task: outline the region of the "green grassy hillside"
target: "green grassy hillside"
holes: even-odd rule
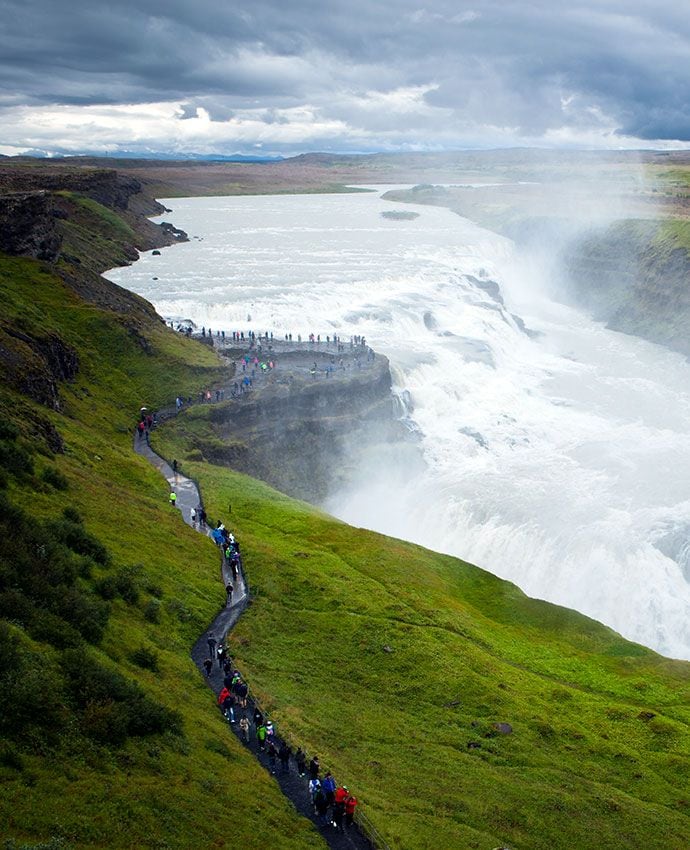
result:
[[[4,841],[76,848],[310,848],[324,846],[316,832],[287,805],[272,780],[227,732],[188,651],[224,600],[214,546],[186,527],[167,503],[166,483],[131,449],[133,418],[142,404],[152,408],[216,382],[219,366],[212,350],[166,329],[145,303],[94,277],[101,249],[114,257],[132,234],[109,221],[111,212],[70,195],[75,217],[61,221],[66,251],[55,265],[19,257],[0,257],[0,402],[4,414],[0,435],[0,835]],[[210,516],[230,517],[242,543],[254,600],[232,637],[233,654],[284,734],[303,745],[355,791],[392,848],[490,848],[679,850],[690,846],[690,665],[666,660],[569,610],[528,599],[513,586],[456,559],[350,527],[244,476],[187,458],[198,419],[184,417],[155,433],[156,446],[200,480]],[[495,723],[510,723],[513,734],[502,735]]]
[[[132,449],[132,430],[138,408],[197,391],[218,376],[218,363],[213,351],[169,331],[139,299],[131,298],[127,313],[116,287],[89,277],[63,257],[55,266],[20,257],[0,256],[0,354],[2,363],[0,457],[0,839],[66,848],[163,848],[226,847],[231,840],[247,848],[322,846],[310,824],[298,817],[266,773],[226,730],[209,691],[189,657],[190,647],[224,602],[215,547],[190,530],[167,504],[167,485]],[[112,300],[116,309],[98,306],[76,294],[74,280],[82,274],[79,288],[93,289],[96,302]],[[100,215],[97,207],[85,203],[89,216]]]
[[[394,848],[491,848],[505,843],[512,848],[617,848],[686,848],[690,842],[690,664],[667,660],[573,611],[526,598],[516,587],[461,561],[345,525],[250,478],[199,462],[185,461],[185,469],[200,480],[211,515],[225,516],[231,502],[233,526],[242,539],[255,602],[232,636],[233,653],[284,731],[316,752],[368,803],[368,813]],[[185,416],[155,434],[155,445],[168,456],[184,457],[187,435],[199,420]],[[513,734],[502,736],[493,723],[511,723]]]

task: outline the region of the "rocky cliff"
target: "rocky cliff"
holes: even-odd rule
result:
[[[367,360],[356,351],[334,357],[326,352],[293,350],[286,351],[276,344],[274,352],[277,364],[273,373],[257,378],[254,389],[232,401],[195,410],[195,417],[202,415],[204,422],[193,438],[194,447],[207,461],[228,466],[264,480],[286,493],[319,505],[345,484],[351,469],[360,462],[364,452],[378,445],[409,441],[409,432],[399,419],[400,411],[391,390],[391,375],[387,359],[379,355]],[[236,351],[231,354],[235,361],[242,352]]]
[[[153,225],[146,216],[165,211],[163,207],[143,192],[139,181],[111,170],[27,165],[13,162],[0,164],[0,286],[6,284],[9,289],[18,279],[31,278],[34,286],[54,286],[55,274],[82,300],[118,314],[118,320],[145,352],[149,347],[146,328],[161,321],[148,302],[101,277],[101,272],[108,268],[136,260],[139,250],[173,243],[187,236],[170,225]],[[73,380],[79,370],[79,360],[73,348],[58,335],[43,332],[28,316],[10,321],[0,313],[0,366],[10,385],[39,403],[55,410],[60,409],[59,382]],[[29,269],[22,261],[26,258],[42,263],[44,272]],[[27,302],[24,313],[28,313],[31,305]]]
[[[570,242],[563,251],[562,262],[570,292],[578,302],[584,304],[593,314],[613,329],[636,335],[690,356],[690,339],[687,334],[690,323],[690,222],[670,220],[660,222],[628,219]]]

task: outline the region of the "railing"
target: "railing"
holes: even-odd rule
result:
[[[355,810],[355,821],[363,835],[368,839],[376,850],[391,850],[390,846],[383,838],[377,829],[360,807]]]

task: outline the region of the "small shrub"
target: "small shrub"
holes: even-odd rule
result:
[[[78,524],[82,524],[83,520],[82,516],[74,506],[69,505],[64,508],[62,513],[64,518],[69,521]]]
[[[144,609],[144,617],[149,623],[158,624],[160,621],[160,603],[157,599],[153,598],[149,600]]]
[[[105,600],[114,600],[118,594],[118,588],[116,576],[109,575],[101,578],[96,581],[94,585],[97,593]]]
[[[123,600],[129,604],[134,605],[138,602],[139,596],[139,589],[130,571],[125,569],[120,571],[115,577],[115,581],[117,593]]]
[[[161,599],[163,596],[163,589],[158,585],[154,583],[148,583],[146,586],[146,590],[154,597],[157,599]]]
[[[227,746],[221,741],[217,739],[210,739],[205,742],[205,749],[211,752],[215,753],[228,760],[231,758],[231,753]]]
[[[157,653],[145,647],[140,647],[132,653],[130,657],[133,663],[142,668],[156,673],[160,671]]]
[[[192,614],[188,607],[182,602],[176,599],[172,599],[167,603],[167,608],[170,614],[174,616],[181,622],[189,622],[192,618]]]
[[[0,752],[0,763],[5,767],[18,771],[22,771],[24,767],[24,763],[23,759],[16,749],[10,745],[6,745]]]
[[[20,436],[20,432],[16,425],[4,416],[0,421],[0,440],[7,441],[14,441]]]
[[[182,717],[177,711],[172,711],[148,698],[142,695],[139,699],[133,700],[129,707],[129,714],[128,733],[133,736],[144,736],[152,734],[161,734],[167,732],[177,735],[182,735]]]
[[[84,529],[81,523],[81,517],[77,523],[72,519],[64,518],[47,523],[47,530],[52,539],[60,542],[78,554],[89,556],[99,564],[106,565],[109,561],[110,557],[106,548],[99,540]],[[65,511],[70,510],[66,507]]]
[[[34,469],[33,460],[30,454],[20,446],[9,442],[0,440],[0,466],[13,476],[20,477],[33,474]]]
[[[41,476],[44,481],[56,490],[64,491],[68,489],[69,484],[67,478],[56,468],[48,465],[42,472]]]

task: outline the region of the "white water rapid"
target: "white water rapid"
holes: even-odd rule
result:
[[[531,595],[575,608],[670,656],[690,659],[690,365],[680,356],[640,340],[612,332],[579,312],[548,300],[544,269],[521,258],[510,242],[443,209],[419,207],[417,220],[385,220],[380,212],[401,208],[373,194],[263,196],[165,200],[175,211],[167,217],[190,234],[191,242],[143,256],[134,266],[109,272],[107,277],[149,299],[163,316],[217,329],[283,333],[359,334],[390,359],[398,390],[410,393],[411,417],[420,433],[426,469],[413,472],[373,461],[326,507],[343,519],[465,558],[515,583]],[[490,281],[498,281],[505,308],[492,295]],[[527,335],[510,314],[519,315],[535,336]]]

